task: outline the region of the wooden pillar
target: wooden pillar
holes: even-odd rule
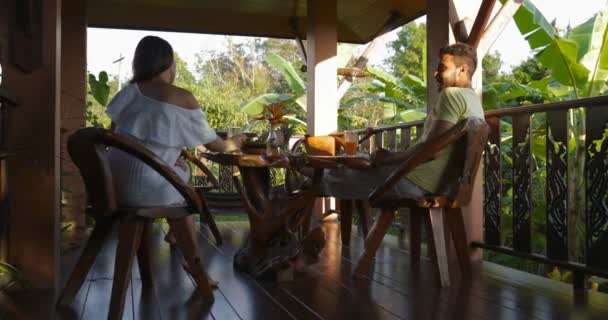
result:
[[[433,74],[439,61],[438,53],[441,48],[455,41],[453,33],[450,29],[450,16],[456,16],[463,21],[462,25],[469,30],[472,23],[466,23],[466,21],[474,21],[481,5],[481,0],[428,0],[427,3],[427,71],[428,81],[427,92],[428,102],[427,109],[430,110],[435,104],[439,95],[437,84],[434,80]],[[482,186],[483,172],[481,165],[476,178],[470,206],[463,208],[464,220],[469,241],[483,241],[483,190]],[[473,87],[481,98],[481,90],[482,86],[481,77],[482,72],[481,65],[482,57],[479,55],[477,69],[473,79]],[[475,261],[481,261],[482,257],[482,250],[476,250],[472,252],[472,259]]]
[[[65,202],[62,211],[63,222],[73,224],[69,231],[85,226],[85,217],[84,212],[86,200],[86,195],[83,183],[78,170],[71,160],[67,152],[67,138],[76,130],[85,126],[86,84],[86,46],[87,34],[86,1],[76,0],[63,0],[62,24],[61,85],[62,89],[61,96],[61,181],[62,198]]]
[[[308,134],[315,135],[325,135],[337,129],[338,90],[337,73],[337,4],[336,0],[308,0],[307,5],[307,96],[307,122]],[[318,199],[314,205],[313,212],[319,214],[329,210],[329,201],[322,201]]]
[[[337,7],[336,0],[308,0],[307,5],[308,14],[307,21],[307,45],[308,49],[307,72],[307,119],[308,133],[312,135],[324,135],[336,130],[337,126],[337,111],[338,107],[337,94],[337,63],[336,59],[337,49]]]
[[[434,79],[434,73],[440,60],[438,56],[439,50],[449,44],[450,40],[450,29],[449,25],[450,7],[450,0],[427,0],[427,77],[428,81],[427,88],[427,110],[430,111],[437,101],[439,94],[437,82]]]
[[[29,14],[33,37],[17,38],[16,27],[13,20],[15,9],[15,1],[1,1],[0,27],[3,47],[1,57],[3,72],[3,88],[14,95],[20,106],[11,113],[8,141],[8,147],[15,150],[16,156],[10,159],[7,165],[9,174],[7,184],[10,194],[9,228],[8,235],[8,262],[15,265],[22,270],[25,277],[37,288],[56,288],[59,265],[59,184],[60,174],[59,131],[61,20],[61,0],[34,0],[27,4],[40,5],[38,13]],[[31,50],[15,50],[24,47],[34,48]],[[16,64],[17,59],[21,65],[20,69]]]

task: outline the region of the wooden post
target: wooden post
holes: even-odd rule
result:
[[[11,113],[11,125],[8,137],[8,146],[16,151],[16,156],[8,161],[8,186],[11,196],[10,202],[8,245],[8,262],[17,266],[22,270],[24,275],[35,287],[48,289],[57,287],[59,263],[59,182],[60,176],[59,129],[61,21],[61,0],[36,0],[31,3],[40,5],[40,20],[29,22],[34,23],[40,22],[42,57],[42,64],[32,63],[33,68],[25,72],[13,63],[9,53],[14,46],[14,42],[6,41],[15,26],[10,23],[14,1],[4,1],[0,4],[0,31],[1,43],[7,45],[7,50],[2,50],[3,81],[2,86],[16,97],[20,105],[19,109]]]
[[[337,63],[336,59],[337,51],[337,0],[308,0],[307,5],[307,45],[308,49],[307,56],[307,119],[308,135],[325,135],[337,129],[338,103]],[[315,213],[319,214],[330,209],[324,208],[324,203],[318,199],[313,209]]]
[[[438,53],[441,48],[447,45],[454,40],[451,36],[450,27],[450,15],[453,21],[455,16],[462,20],[467,18],[473,21],[477,15],[482,0],[427,0],[427,79],[428,77],[427,94],[428,100],[427,110],[430,110],[435,104],[439,95],[437,84],[434,79],[433,74],[439,61]],[[466,228],[469,241],[483,241],[483,215],[482,166],[480,166],[475,183],[474,191],[472,195],[471,204],[463,209],[464,221]],[[481,96],[481,65],[482,57],[478,56],[478,67],[473,80],[473,86],[476,91]],[[481,250],[475,250],[472,254],[473,261],[481,261],[482,257]],[[452,11],[457,10],[457,14]]]
[[[63,197],[66,202],[62,209],[64,221],[72,224],[72,229],[85,226],[85,209],[86,195],[83,183],[78,170],[71,160],[67,152],[67,138],[76,130],[85,126],[86,84],[86,59],[87,55],[86,48],[87,34],[86,1],[74,0],[63,0],[62,25],[62,36],[61,85],[62,89],[61,96],[61,164],[62,188]]]
[[[462,208],[464,222],[469,243],[472,241],[483,241],[483,189],[482,185],[483,177],[483,163],[479,168],[476,177],[470,203],[468,206]],[[482,0],[455,0],[456,7],[463,16],[468,17],[474,22],[479,13],[485,14],[485,10],[480,11]],[[476,71],[473,77],[473,88],[481,100],[482,96],[482,62],[483,56],[478,53],[478,62]],[[478,249],[471,249],[471,257],[474,262],[481,262],[482,258],[482,250]]]
[[[308,7],[307,40],[308,51],[307,92],[307,117],[308,133],[312,135],[324,135],[336,130],[337,126],[337,110],[338,106],[337,95],[337,63],[336,59],[337,49],[337,7],[336,0],[310,0],[306,3]]]

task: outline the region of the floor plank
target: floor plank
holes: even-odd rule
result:
[[[224,244],[218,247],[206,229],[199,233],[198,241],[205,265],[211,277],[221,282],[219,288],[214,291],[215,301],[210,307],[196,293],[192,279],[182,268],[183,260],[180,253],[162,240],[167,224],[155,224],[152,234],[153,270],[154,284],[153,288],[143,287],[135,262],[126,301],[124,319],[376,319],[469,319],[473,320],[534,319],[608,319],[608,295],[594,292],[589,295],[589,307],[581,312],[572,307],[571,289],[569,285],[485,262],[481,272],[470,281],[462,281],[455,277],[451,287],[442,289],[436,287],[428,259],[423,259],[420,270],[411,270],[406,246],[394,236],[387,236],[379,250],[371,272],[362,279],[351,278],[352,267],[363,250],[363,240],[359,232],[353,229],[350,246],[341,246],[339,226],[336,222],[323,223],[328,243],[314,264],[307,264],[299,259],[293,281],[283,282],[262,282],[235,271],[232,266],[233,255],[245,240],[248,232],[247,222],[221,222],[219,226],[224,238]],[[102,250],[82,288],[71,307],[58,313],[57,319],[106,319],[112,285],[116,236],[115,232]],[[0,317],[8,319],[48,319],[53,309],[52,293],[32,292],[12,296],[0,295]],[[79,254],[80,246],[62,254],[62,271],[61,282],[64,282]]]

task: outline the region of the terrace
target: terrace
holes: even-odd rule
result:
[[[364,239],[358,222],[346,242],[339,228],[349,220],[330,217],[321,224],[327,241],[317,260],[304,256],[293,262],[294,274],[283,281],[261,281],[233,269],[233,256],[246,240],[250,225],[242,221],[224,221],[217,223],[225,242],[217,246],[207,228],[202,226],[197,236],[206,269],[220,284],[213,304],[207,306],[195,292],[192,280],[182,269],[182,256],[162,240],[168,225],[155,222],[152,234],[154,288],[144,286],[136,266],[132,270],[123,319],[266,319],[339,319],[358,318],[381,319],[569,319],[573,318],[600,319],[608,318],[608,296],[587,287],[589,276],[608,277],[608,203],[606,125],[608,121],[608,97],[599,97],[490,111],[485,114],[490,130],[483,171],[478,175],[471,203],[464,211],[474,275],[462,279],[456,268],[450,268],[452,285],[440,289],[429,258],[424,258],[419,267],[410,264],[410,250],[405,235],[410,232],[407,214],[401,213],[392,233],[384,238],[370,271],[360,278],[350,277],[364,249]],[[522,2],[509,0],[488,26],[494,1],[439,0],[417,1],[230,1],[220,4],[210,1],[180,1],[175,3],[108,0],[101,1],[35,0],[21,6],[14,0],[0,4],[0,61],[2,65],[0,171],[0,259],[19,267],[33,287],[13,293],[0,293],[0,319],[107,319],[117,235],[114,231],[70,307],[56,309],[57,293],[62,289],[91,231],[83,228],[61,233],[60,181],[63,169],[74,174],[62,181],[81,194],[80,205],[84,213],[84,188],[64,149],[67,135],[84,126],[86,51],[86,26],[308,39],[307,51],[308,127],[310,135],[323,135],[335,130],[337,86],[335,57],[337,41],[364,43],[425,13],[428,21],[428,52],[435,52],[453,38],[475,44],[482,50],[500,33],[500,22],[511,18]],[[415,142],[422,132],[421,121],[376,128],[373,136],[360,146],[360,151],[371,153],[381,147],[401,151]],[[481,259],[496,252],[518,257],[544,265],[572,271],[571,283],[560,282],[509,268]],[[573,126],[568,121],[569,110],[583,110],[585,165],[578,172],[564,149]],[[572,171],[583,176],[584,204],[576,209],[584,231],[569,226],[568,212],[573,204],[567,197]],[[546,199],[533,199],[535,187],[532,148],[540,143],[546,150]],[[235,198],[229,174],[220,175],[221,192],[209,200],[211,205]],[[584,260],[569,255],[577,232],[584,234]],[[538,201],[544,203],[544,230],[533,229],[533,211]],[[512,227],[504,226],[506,198],[511,197]],[[539,250],[532,242],[533,233],[543,233],[547,244]],[[438,98],[431,82],[427,85],[429,106]],[[437,62],[434,54],[429,54],[427,70],[432,71]],[[465,16],[476,21],[469,29],[462,22]],[[505,232],[512,239],[513,247],[504,246]],[[314,213],[321,215],[322,207],[319,201]],[[450,265],[458,265],[450,254]],[[539,143],[538,131],[545,133]],[[213,212],[222,215],[221,207]]]

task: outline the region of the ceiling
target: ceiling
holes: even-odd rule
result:
[[[297,34],[304,39],[306,35],[306,24],[307,6],[305,0],[89,0],[87,15],[89,26],[97,27],[156,30],[169,31],[283,38],[294,38]],[[367,43],[382,32],[387,23],[390,30],[409,22],[424,14],[426,10],[426,0],[337,0],[338,30],[338,42]]]

